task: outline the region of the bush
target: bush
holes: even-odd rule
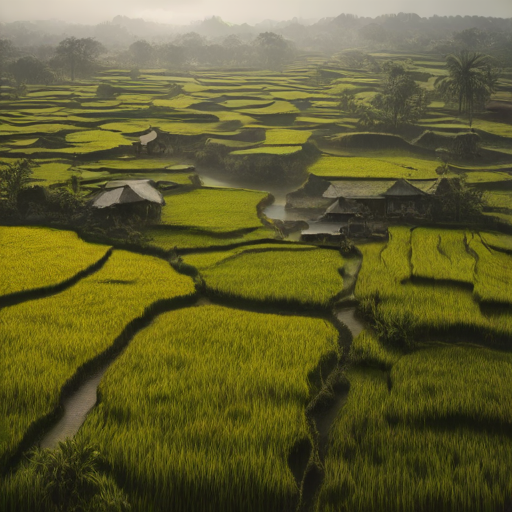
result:
[[[22,189],[26,187],[30,181],[31,177],[33,164],[29,159],[23,159],[11,164],[7,164],[4,169],[0,169],[0,197],[7,209],[16,210],[17,206],[18,196]]]

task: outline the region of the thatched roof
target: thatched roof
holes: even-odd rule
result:
[[[154,130],[152,130],[152,131],[145,135],[138,137],[140,138],[140,142],[143,146],[156,139],[158,135],[156,131]]]
[[[335,201],[326,211],[324,215],[333,214],[353,214],[364,213],[365,207],[360,203],[354,200],[340,198],[339,201]]]
[[[166,204],[163,197],[155,187],[155,183],[151,180],[119,180],[110,182],[104,187],[106,188],[94,198],[91,205],[96,208],[103,208],[120,204],[125,204],[146,201],[162,205]]]
[[[376,199],[383,198],[385,193],[398,181],[394,180],[338,180],[332,182],[328,189],[324,192],[323,197],[328,198],[342,198],[353,199],[374,198]],[[412,187],[429,194],[433,192],[433,188],[436,184],[436,180],[414,180]]]
[[[392,185],[387,191],[382,194],[383,196],[402,197],[424,196],[426,193],[418,188],[414,186],[405,179],[401,178]]]

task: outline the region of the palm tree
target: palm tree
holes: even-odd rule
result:
[[[497,74],[490,64],[488,56],[478,53],[470,53],[465,49],[456,55],[454,54],[448,55],[446,59],[446,66],[450,75],[437,80],[436,85],[444,96],[448,99],[458,101],[459,115],[464,113],[468,115],[470,128],[472,124],[475,107],[486,102],[494,91],[497,79]]]

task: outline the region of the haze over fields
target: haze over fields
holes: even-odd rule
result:
[[[16,2],[2,2],[0,9],[0,22],[10,22],[21,20],[43,20],[56,19],[64,21],[85,24],[102,22],[120,14],[163,23],[184,24],[214,16],[219,16],[231,23],[258,23],[266,19],[284,20],[296,17],[305,20],[316,20],[327,17],[334,17],[343,12],[366,17],[374,17],[388,13],[413,12],[423,17],[438,16],[461,16],[512,17],[512,2],[508,0],[489,0],[485,2],[458,0],[434,0],[427,2],[416,0],[389,0],[385,2],[378,0],[346,0],[341,2],[336,0],[318,0],[314,2],[302,0],[281,0],[277,2],[270,0],[261,0],[257,2],[246,0],[235,1],[229,0],[152,0],[148,3],[137,0],[92,0],[85,2],[62,0],[21,0]]]

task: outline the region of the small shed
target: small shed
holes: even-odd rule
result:
[[[114,208],[121,209],[128,213],[134,213],[146,217],[158,217],[161,212],[161,207],[166,204],[162,195],[156,188],[155,181],[147,179],[141,180],[117,180],[109,182],[102,191],[93,198],[91,202],[91,207],[99,209],[110,208]]]

